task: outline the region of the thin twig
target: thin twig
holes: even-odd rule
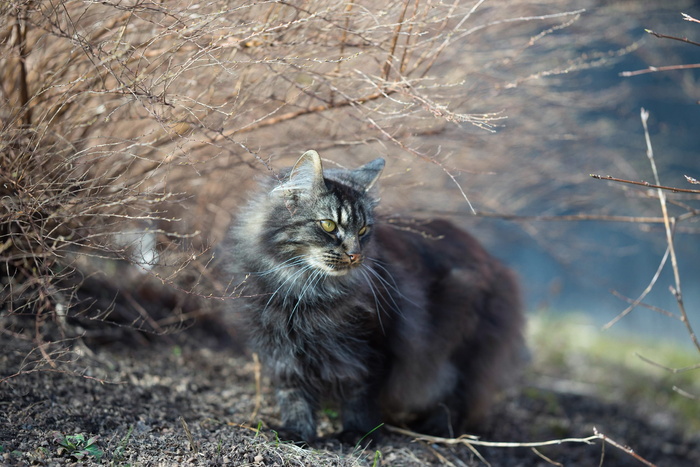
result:
[[[645,29],[645,32],[654,36],[658,38],[669,39],[678,41],[698,46],[700,46],[700,43],[693,41],[692,41],[685,37],[680,37],[662,34],[654,31],[653,30]]]
[[[409,4],[409,0],[404,0],[404,6],[401,12],[392,38],[391,45],[390,49],[383,67],[382,76],[382,80],[387,81],[391,72],[392,66],[393,61],[395,57],[395,53],[399,38],[401,34],[401,30],[404,24],[406,13],[408,9]]]
[[[684,64],[680,65],[676,65],[664,66],[657,67],[651,66],[645,69],[638,70],[634,71],[626,71],[619,73],[619,76],[624,77],[631,77],[649,73],[667,71],[682,70],[689,69],[693,69],[700,68],[700,64]]]
[[[635,306],[640,306],[663,315],[680,321],[681,317],[665,309],[645,303],[640,302]],[[636,300],[629,297],[623,295],[614,289],[610,291],[613,295],[631,304],[636,302]]]
[[[423,159],[440,167],[444,173],[448,176],[458,189],[463,198],[466,202],[472,214],[477,214],[465,191],[452,172],[434,157],[431,157],[407,146],[392,135],[375,121],[371,117],[366,118],[387,138],[395,144],[408,152],[413,154]]]
[[[268,118],[253,125],[249,125],[244,128],[234,130],[229,133],[224,134],[221,136],[231,136],[235,134],[243,133],[278,124],[287,121],[292,120],[305,115],[321,113],[331,110],[338,109],[358,104],[364,104],[383,97],[397,91],[388,89],[381,92],[378,92],[355,99],[350,99],[331,104],[325,104],[314,106]]]
[[[407,37],[404,45],[403,52],[398,68],[401,75],[405,74],[409,59],[414,47],[411,47],[411,40],[414,36],[413,32],[414,26],[414,21],[410,21],[408,29],[406,33]],[[418,11],[420,0],[415,0],[412,16],[415,19]]]
[[[623,216],[586,214],[558,215],[521,215],[476,211],[475,216],[493,218],[516,221],[543,221],[547,222],[551,221],[555,222],[562,221],[597,221],[614,222],[637,223],[662,224],[664,221],[662,217]],[[686,213],[678,218],[686,218],[695,217],[695,214]],[[460,213],[445,213],[458,215]]]
[[[560,467],[564,467],[564,464],[555,461],[545,455],[533,446],[531,449],[536,455],[540,457],[544,460],[552,465],[554,465]]]
[[[679,368],[675,368],[671,367],[661,364],[642,355],[636,352],[635,355],[646,363],[659,368],[667,371],[674,374],[682,373],[696,370],[700,368],[700,363],[684,367]]]
[[[607,175],[589,174],[591,178],[602,180],[606,180],[636,185],[670,191],[676,193],[687,193],[700,194],[700,190],[678,188],[660,185],[659,183],[653,184],[643,181],[636,181],[623,179],[614,177]]]
[[[193,436],[186,421],[185,421],[184,417],[180,416],[179,419],[184,430],[190,446],[191,451],[195,452],[196,454],[198,451],[198,447],[194,440]]]
[[[631,448],[620,444],[606,435],[602,433],[598,432],[597,428],[594,427],[594,433],[601,439],[607,443],[621,450],[649,467],[656,467],[656,465],[650,462],[643,458],[639,455]]]
[[[602,329],[606,330],[610,328],[628,314],[641,303],[654,287],[665,265],[668,258],[670,249],[668,247],[654,275],[649,283],[642,293],[624,310],[613,319],[604,325]]]
[[[685,13],[681,13],[682,16],[684,20],[692,22],[700,23],[700,20],[698,20],[691,16]]]
[[[606,435],[599,432],[594,426],[594,435],[583,438],[566,438],[537,442],[503,442],[483,441],[472,435],[465,435],[455,438],[446,438],[426,435],[409,430],[389,425],[384,425],[386,429],[392,432],[407,436],[413,437],[415,441],[423,441],[447,445],[485,446],[489,447],[508,448],[517,448],[522,447],[535,448],[544,446],[559,445],[569,443],[575,443],[592,445],[596,440],[601,440],[623,451],[646,465],[650,467],[656,467],[655,465],[643,458],[630,447],[622,445]]]
[[[674,391],[682,396],[692,400],[700,400],[700,397],[694,394],[692,394],[676,386],[671,387]]]
[[[665,194],[661,188],[658,188],[659,199],[663,215],[667,242],[670,254],[675,285],[671,289],[673,294],[676,299],[681,315],[681,320],[685,325],[691,339],[698,351],[700,351],[700,344],[687,315],[684,304],[681,286],[681,281],[673,236],[673,232],[672,223],[675,223],[675,219],[670,219],[667,209]],[[649,114],[643,107],[640,114],[644,131],[647,148],[647,154],[653,173],[656,185],[660,187],[661,185],[656,166],[651,141],[649,134],[647,122]]]
[[[26,46],[27,38],[27,23],[26,19],[21,17],[20,12],[15,19],[15,35],[16,45],[18,49],[19,61],[18,63],[19,67],[19,87],[21,110],[21,119],[24,125],[29,126],[32,120],[32,115],[29,103],[29,87],[28,83],[26,62],[27,56]],[[26,11],[22,10],[23,14]]]
[[[258,416],[260,409],[262,406],[262,370],[260,361],[257,353],[253,353],[254,370],[255,384],[256,393],[255,398],[255,402],[254,409],[249,419],[249,424],[253,424]]]
[[[456,438],[446,438],[427,435],[390,425],[383,425],[386,429],[392,432],[415,438],[416,441],[424,441],[448,445],[459,445],[457,444],[491,447],[509,448],[520,447],[538,447],[564,444],[569,443],[591,444],[598,439],[603,439],[598,434],[584,438],[567,438],[551,440],[539,442],[499,442],[478,440],[478,437],[471,435],[462,435]]]

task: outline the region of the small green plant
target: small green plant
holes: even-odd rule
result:
[[[360,439],[357,443],[355,447],[356,448],[363,446],[363,442],[366,438],[379,429],[385,424],[381,423],[368,432],[363,436]],[[376,455],[375,453],[375,457],[376,459]]]
[[[382,456],[381,451],[377,450],[375,450],[374,457],[372,465],[372,467],[377,467],[380,465]]]
[[[259,421],[255,430],[255,434],[254,438],[257,438],[260,434],[262,430],[263,426],[263,422],[261,421]]]
[[[19,451],[15,450],[11,451],[4,447],[5,446],[0,445],[0,454],[3,454],[8,453],[18,458],[22,457],[23,454]]]
[[[131,435],[134,429],[133,425],[129,427],[129,428],[125,436],[121,440],[118,445],[115,449],[112,456],[112,464],[120,462],[124,460],[125,451]]]
[[[62,456],[66,455],[76,460],[80,461],[89,457],[94,457],[96,461],[100,460],[104,453],[96,445],[99,436],[94,436],[88,439],[82,434],[69,435],[65,436],[57,432],[53,434],[54,443],[58,445],[58,454]]]

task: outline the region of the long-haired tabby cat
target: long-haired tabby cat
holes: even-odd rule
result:
[[[234,253],[232,270],[247,272],[244,317],[251,348],[258,353],[273,379],[285,434],[298,440],[310,441],[316,437],[316,413],[324,400],[340,401],[344,434],[361,437],[385,422],[405,425],[424,432],[448,436],[472,426],[482,418],[500,382],[514,371],[521,350],[523,318],[516,283],[511,273],[481,247],[473,237],[444,220],[400,224],[383,222],[373,214],[377,201],[371,194],[385,164],[380,158],[354,170],[324,169],[316,151],[307,151],[280,181],[271,180],[250,202],[224,244]]]

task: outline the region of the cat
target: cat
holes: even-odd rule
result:
[[[324,401],[338,401],[341,409],[342,435],[355,439],[372,432],[383,423],[400,424],[425,433],[445,436],[460,433],[482,420],[497,389],[507,377],[517,371],[523,346],[522,328],[524,320],[515,275],[485,251],[475,239],[446,220],[384,222],[373,214],[378,201],[372,192],[386,162],[378,158],[354,170],[324,169],[317,151],[305,151],[293,167],[283,172],[281,180],[264,183],[260,192],[252,198],[229,233],[225,247],[233,253],[231,271],[245,271],[243,319],[252,351],[257,352],[272,380],[280,409],[284,437],[309,443],[317,437],[316,414]]]

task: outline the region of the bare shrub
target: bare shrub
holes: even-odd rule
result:
[[[462,46],[475,47],[467,40],[492,28],[517,27],[535,21],[547,26],[525,48],[575,21],[582,11],[537,13],[526,4],[485,9],[484,3],[387,1],[382,4],[317,0],[300,4],[281,2],[223,2],[150,4],[141,2],[41,1],[4,4],[2,14],[8,21],[2,32],[2,107],[2,212],[0,220],[5,314],[52,318],[80,315],[94,321],[106,318],[153,332],[165,332],[164,325],[178,325],[207,306],[194,304],[197,296],[222,295],[222,288],[207,268],[210,247],[226,226],[253,174],[262,170],[271,174],[308,147],[324,150],[340,164],[376,151],[396,158],[395,176],[418,160],[428,162],[444,176],[425,189],[451,185],[470,204],[451,163],[436,150],[422,148],[421,139],[456,125],[491,131],[506,115],[469,93],[462,68],[451,70],[447,64]],[[164,283],[172,286],[155,294],[147,291]],[[506,39],[501,47],[513,47],[514,39]],[[479,164],[474,170],[487,170],[494,165]]]

